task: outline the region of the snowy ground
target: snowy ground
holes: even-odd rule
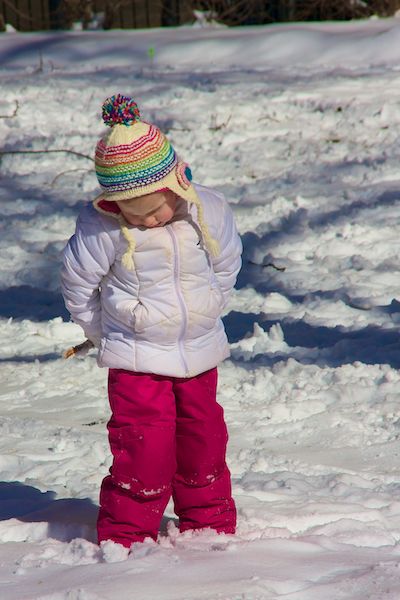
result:
[[[9,600],[156,600],[398,600],[400,596],[400,496],[399,329],[400,179],[400,21],[376,20],[370,22],[229,29],[200,29],[74,34],[5,34],[0,37],[1,238],[0,243],[0,451],[0,597]],[[97,368],[94,356],[67,362],[60,357],[64,348],[82,339],[79,329],[68,321],[59,292],[60,251],[73,230],[78,208],[98,192],[91,159],[96,138],[103,132],[99,110],[104,97],[117,91],[134,96],[146,117],[162,127],[193,171],[196,181],[225,191],[234,208],[245,248],[243,269],[225,321],[232,347],[232,358],[221,366],[219,392],[230,430],[229,461],[239,513],[238,536],[178,535],[172,505],[168,509],[158,543],[138,545],[128,560],[119,561],[115,548],[102,554],[94,542],[99,482],[108,470],[106,372]],[[154,47],[154,62],[147,54]]]

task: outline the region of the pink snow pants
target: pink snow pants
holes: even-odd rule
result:
[[[230,473],[225,462],[226,446],[228,437],[222,407],[216,402],[217,372],[216,368],[191,378],[183,379],[117,369],[111,369],[109,373],[109,396],[112,415],[107,427],[113,460],[109,475],[103,480],[100,493],[100,508],[97,525],[99,541],[112,540],[127,547],[148,537],[156,539],[164,511],[172,494],[175,511],[179,518],[180,531],[211,528],[219,532],[235,533],[236,509],[231,494]]]

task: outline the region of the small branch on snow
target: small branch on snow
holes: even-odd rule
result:
[[[18,100],[15,100],[15,107],[14,112],[10,115],[0,115],[0,119],[9,119],[13,118],[17,115],[19,108],[19,104]]]
[[[48,149],[46,150],[0,150],[0,156],[20,154],[24,154],[57,153],[66,153],[75,155],[80,157],[85,158],[94,162],[94,158],[90,156],[73,150],[65,149]]]
[[[216,123],[216,114],[212,115],[211,124],[209,128],[209,129],[213,131],[217,131],[227,127],[232,117],[232,115],[229,115],[228,119],[226,121],[219,124]]]
[[[105,417],[104,419],[100,419],[86,423],[81,424],[84,426],[88,426],[89,427],[94,426],[99,424],[103,424],[107,422],[107,420]]]
[[[285,271],[286,268],[284,267],[279,267],[272,263],[261,264],[250,260],[248,260],[248,263],[259,267],[264,268],[270,267],[276,270],[281,272]]]
[[[282,121],[270,115],[265,115],[263,116],[258,118],[257,121],[258,122],[264,121],[267,120],[273,121],[277,123],[281,123]]]
[[[50,187],[53,187],[58,179],[62,176],[67,174],[68,173],[81,171],[88,172],[92,170],[90,169],[79,168],[77,169],[69,169],[58,174],[56,176],[52,181],[50,184]]]
[[[188,127],[169,127],[168,130],[171,131],[178,131],[189,132],[193,131],[193,129]]]
[[[229,115],[228,119],[226,121],[219,124],[216,123],[216,115],[214,114],[211,118],[211,122],[209,127],[207,128],[212,131],[217,131],[227,127],[233,115]],[[193,128],[189,127],[178,127],[172,126],[167,129],[170,131],[178,131],[189,132],[193,131]]]

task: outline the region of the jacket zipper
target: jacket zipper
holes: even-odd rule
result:
[[[171,226],[167,225],[166,227],[171,237],[173,245],[174,255],[174,278],[175,288],[179,304],[182,314],[182,323],[178,338],[178,346],[180,355],[186,376],[189,376],[189,371],[184,352],[183,343],[183,339],[186,332],[188,320],[187,310],[182,293],[179,276],[180,267],[178,243],[177,238]]]

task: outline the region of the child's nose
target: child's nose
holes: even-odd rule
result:
[[[156,224],[156,220],[154,216],[152,215],[148,216],[146,216],[144,220],[144,225],[147,227],[149,227]]]

